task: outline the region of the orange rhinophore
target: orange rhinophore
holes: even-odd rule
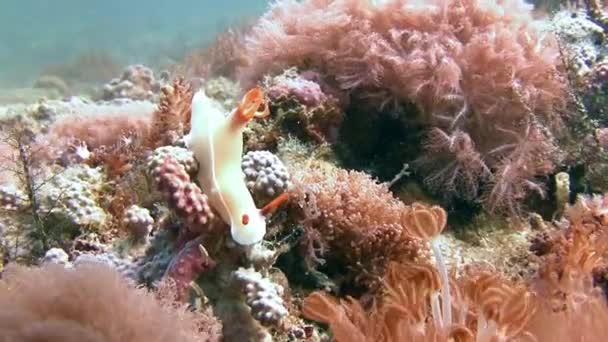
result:
[[[264,95],[263,91],[258,87],[256,87],[246,93],[236,110],[235,117],[241,120],[245,123],[249,121],[253,118],[262,118],[266,117],[270,114],[269,109],[265,102]],[[262,105],[264,106],[262,110],[258,110]]]
[[[289,197],[288,193],[286,192],[278,196],[270,202],[264,206],[261,210],[262,214],[265,215],[271,214],[275,212],[278,208],[280,206],[284,203],[286,202]]]

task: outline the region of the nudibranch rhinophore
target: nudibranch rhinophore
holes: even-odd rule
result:
[[[266,221],[263,210],[257,208],[249,191],[246,186],[244,175],[241,168],[241,161],[243,150],[243,131],[247,123],[254,118],[265,117],[269,115],[269,110],[264,100],[264,94],[258,87],[247,92],[239,106],[226,116],[218,103],[206,96],[203,90],[199,90],[194,96],[192,101],[191,130],[186,139],[186,144],[200,164],[198,175],[198,181],[203,190],[208,196],[210,204],[230,227],[231,235],[234,241],[242,245],[251,245],[262,240],[266,232]]]

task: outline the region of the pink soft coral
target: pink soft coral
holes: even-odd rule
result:
[[[247,41],[247,51],[253,62],[241,72],[245,83],[258,81],[263,74],[291,66],[318,70],[353,96],[375,99],[380,108],[390,104],[411,102],[418,108],[420,115],[414,118],[419,123],[439,129],[448,137],[456,136],[468,141],[466,155],[447,146],[437,146],[436,129],[430,135],[421,169],[430,182],[440,181],[436,188],[451,186],[453,191],[466,188],[464,197],[475,197],[476,188],[491,179],[485,170],[497,171],[505,161],[518,159],[510,155],[511,149],[502,148],[524,140],[531,120],[554,131],[561,125],[561,119],[555,113],[565,105],[565,90],[562,75],[558,72],[559,54],[555,42],[550,35],[542,35],[535,28],[532,6],[521,0],[480,1],[476,0],[389,0],[375,6],[372,1],[344,0],[312,0],[300,2],[286,0],[278,1],[253,29]],[[432,161],[434,150],[450,151],[461,168],[451,170],[451,175],[461,174],[469,177],[462,186],[453,186],[451,176],[444,177],[443,160]],[[491,207],[496,207],[513,199],[488,197]],[[539,146],[549,146],[553,131],[541,134],[544,141]],[[550,156],[553,148],[539,154]],[[543,171],[530,177],[548,174]],[[437,156],[445,159],[446,153]]]
[[[345,90],[368,88],[388,89],[391,96],[412,101],[430,115],[454,114],[470,109],[479,114],[499,113],[509,105],[519,105],[512,95],[514,86],[522,90],[523,100],[534,110],[551,111],[563,87],[554,67],[558,54],[556,49],[536,35],[531,26],[533,22],[531,9],[520,0],[500,0],[493,4],[482,4],[474,0],[390,1],[380,6],[373,6],[367,1],[342,0],[334,1],[311,0],[302,2],[278,1],[254,29],[247,41],[248,55],[253,59],[249,67],[243,70],[247,81],[256,81],[263,73],[294,65],[304,65],[322,70],[333,76]]]
[[[116,342],[123,341],[141,342],[162,341],[217,341],[221,340],[219,323],[213,316],[189,311],[185,305],[171,302],[169,297],[159,301],[154,298],[153,294],[143,289],[135,288],[125,281],[117,271],[103,265],[85,263],[70,270],[60,265],[50,264],[39,268],[13,267],[4,272],[0,285],[0,341],[63,341],[67,342],[98,341]]]
[[[76,144],[83,146],[92,151],[98,149],[121,145],[133,138],[147,136],[150,131],[153,106],[135,104],[121,108],[117,105],[82,105],[76,104],[73,110],[75,114],[62,116],[50,125],[47,133],[39,137],[37,143],[43,146],[48,158],[54,159],[58,158]]]

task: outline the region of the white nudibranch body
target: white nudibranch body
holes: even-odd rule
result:
[[[255,116],[260,116],[257,110],[263,99],[263,95],[260,90],[255,89],[247,93],[240,106],[227,115],[221,108],[218,103],[206,96],[205,92],[200,90],[194,95],[192,103],[191,128],[189,135],[185,139],[188,147],[193,153],[200,165],[197,177],[199,184],[207,195],[211,206],[218,212],[224,222],[230,225],[231,238],[240,245],[251,245],[262,240],[266,232],[266,220],[261,211],[257,208],[249,191],[246,186],[244,174],[241,169],[241,161],[243,150],[243,142],[242,133],[247,122]]]

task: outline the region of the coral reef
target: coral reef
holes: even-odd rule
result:
[[[119,78],[112,79],[108,84],[104,85],[101,98],[105,100],[110,100],[120,98],[127,98],[137,100],[154,100],[160,91],[163,82],[168,81],[168,75],[161,73],[159,81],[155,78],[154,73],[151,69],[141,64],[128,66],[123,72]]]
[[[555,167],[556,162],[547,163],[547,168],[534,168],[535,154],[521,155],[516,148],[537,125],[542,125],[541,134],[534,135],[540,145],[548,149],[538,152],[553,159],[557,157],[551,143],[554,134],[558,134],[561,120],[556,111],[564,107],[564,81],[558,70],[559,54],[554,40],[535,32],[531,6],[520,0],[501,1],[489,7],[475,1],[438,0],[426,3],[389,1],[374,5],[367,1],[307,2],[279,1],[254,27],[247,40],[247,48],[253,62],[241,72],[246,85],[260,80],[263,74],[294,66],[316,70],[356,99],[377,110],[393,106],[393,113],[409,102],[417,107],[416,113],[406,111],[405,118],[433,128],[421,156],[428,161],[418,169],[448,197],[479,198],[479,194],[470,194],[480,188],[489,207],[517,217],[520,209],[512,207],[513,198],[535,191],[536,187],[525,188],[518,185],[533,182],[535,177],[548,175]],[[525,163],[531,174],[509,173],[494,183],[489,183],[488,170],[498,178],[506,170],[523,170],[512,163]],[[515,191],[502,192],[500,186],[505,186]],[[530,75],[544,75],[541,80]],[[464,184],[453,184],[455,178]]]
[[[310,107],[316,107],[322,105],[322,103],[328,100],[328,95],[325,94],[320,84],[312,80],[304,78],[294,67],[285,71],[281,74],[275,77],[269,78],[265,81],[265,87],[267,91],[269,99],[274,102],[277,102],[283,98],[292,96],[302,105]],[[315,75],[311,72],[309,77]]]
[[[162,279],[169,264],[174,256],[174,241],[167,237],[171,233],[168,230],[156,231],[150,239],[148,247],[145,253],[138,261],[139,267],[139,280],[140,282],[149,286],[155,284]]]
[[[569,156],[567,163],[583,170],[585,174],[584,179],[574,179],[573,185],[595,192],[606,192],[606,156],[601,137],[602,128],[607,124],[605,111],[606,95],[605,69],[606,61],[606,27],[601,24],[602,11],[595,1],[588,1],[583,7],[572,10],[564,9],[556,13],[550,21],[560,40],[562,58],[566,67],[570,86],[570,95],[573,99],[575,115],[570,115],[567,121],[571,137],[561,142]]]
[[[188,298],[189,290],[199,274],[210,270],[214,268],[216,264],[209,256],[205,249],[202,246],[199,239],[195,239],[188,242],[172,259],[167,268],[164,276],[172,279],[175,283],[179,298],[183,300]]]
[[[159,180],[161,168],[167,158],[171,158],[182,166],[188,174],[194,174],[198,167],[192,152],[190,150],[176,146],[163,146],[154,150],[149,159],[147,166],[150,173],[155,179]]]
[[[369,314],[354,298],[341,302],[321,293],[313,293],[304,301],[304,315],[312,319],[329,323],[337,341],[359,340],[364,341],[444,341],[507,340],[523,338],[529,338],[531,334],[525,328],[534,312],[534,303],[531,295],[525,289],[489,273],[481,272],[463,281],[455,281],[454,286],[460,287],[460,295],[452,303],[454,314],[453,320],[443,321],[436,306],[437,294],[440,287],[439,276],[433,268],[427,265],[391,264],[390,270],[385,279],[387,290],[382,305]]]
[[[538,310],[530,325],[539,340],[550,339],[560,341],[567,341],[584,336],[584,338],[596,339],[607,332],[603,323],[608,318],[606,308],[606,296],[601,287],[594,278],[605,266],[606,249],[605,244],[606,224],[603,211],[606,206],[605,196],[596,195],[592,196],[580,196],[575,204],[566,209],[563,220],[553,229],[543,233],[535,244],[535,251],[541,258],[542,262],[538,274],[538,279],[532,286],[542,299]],[[553,330],[546,327],[555,324],[561,328]]]
[[[121,258],[114,253],[110,252],[101,252],[97,253],[83,253],[74,258],[73,262],[66,265],[69,267],[78,267],[84,264],[97,264],[106,266],[116,270],[123,277],[128,280],[137,280],[137,271],[136,266],[130,260]]]
[[[391,264],[383,282],[385,289],[381,305],[366,310],[359,301],[350,298],[341,302],[324,293],[315,292],[304,301],[303,312],[306,317],[329,324],[337,341],[364,340],[398,341],[403,340],[445,340],[454,339],[463,341],[528,338],[541,341],[549,340],[569,341],[581,338],[597,339],[605,333],[604,323],[607,317],[606,298],[601,287],[594,285],[594,281],[604,265],[605,241],[602,237],[605,232],[605,221],[601,222],[606,201],[602,196],[582,197],[566,211],[566,230],[562,227],[552,231],[552,238],[544,240],[548,247],[536,250],[542,257],[542,265],[537,274],[526,283],[518,284],[508,281],[491,271],[481,268],[468,268],[458,277],[451,280],[448,285],[456,295],[448,306],[451,312],[451,319],[446,320],[436,300],[439,290],[446,287],[446,283],[441,283],[439,273],[431,265],[417,264]],[[550,329],[557,321],[560,329]],[[576,324],[572,321],[573,317],[581,317]],[[446,297],[441,295],[442,304]]]
[[[582,78],[587,74],[591,72],[593,67],[601,58],[606,51],[601,43],[604,39],[604,30],[589,19],[586,10],[580,9],[573,13],[567,10],[563,10],[556,13],[551,20],[555,28],[555,32],[559,37],[568,47],[568,56],[571,67],[575,70],[578,77]]]
[[[608,76],[605,41],[608,18],[598,0],[560,6],[539,0],[554,11],[544,14],[522,0],[278,0],[256,23],[219,34],[211,45],[186,53],[183,61],[157,76],[163,65],[130,65],[119,77],[103,85],[118,70],[112,57],[92,50],[72,63],[46,68],[37,81],[35,90],[60,97],[0,107],[0,340],[21,341],[519,341],[601,341],[608,333],[608,194],[608,121],[604,107]],[[164,65],[174,64],[183,51],[161,51]]]
[[[203,84],[206,94],[220,103],[227,111],[233,108],[237,105],[238,97],[241,91],[240,86],[234,80],[223,77],[219,77],[210,79]]]
[[[41,136],[38,140],[40,145],[44,145],[50,158],[59,158],[70,151],[73,146],[83,146],[92,151],[103,147],[118,146],[131,136],[145,136],[149,130],[151,124],[150,115],[154,110],[153,104],[148,102],[128,102],[101,104],[75,100],[67,103],[58,103],[52,102],[45,105],[52,114],[54,119],[47,129],[47,133]]]

